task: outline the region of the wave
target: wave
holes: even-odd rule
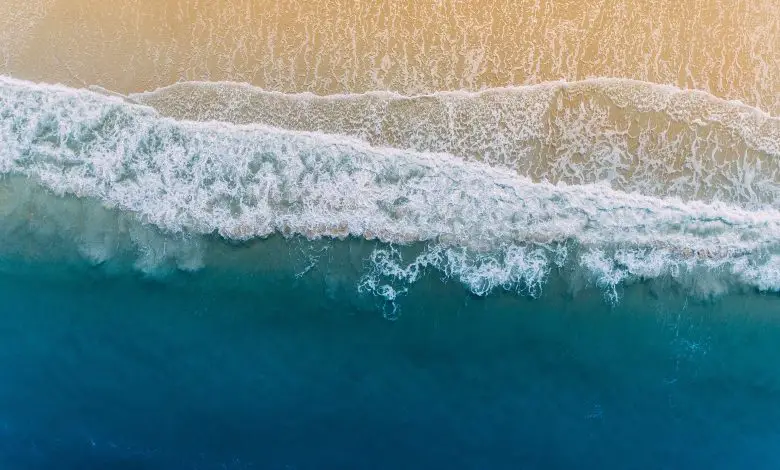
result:
[[[771,204],[780,208],[780,120],[738,102],[724,101],[706,93],[623,79],[595,79],[578,82],[559,82],[523,87],[490,89],[479,92],[441,92],[427,95],[407,96],[386,92],[324,96],[270,92],[244,84],[199,82],[180,83],[151,92],[129,95],[133,101],[151,106],[164,115],[180,119],[204,121],[217,120],[239,124],[258,123],[287,129],[349,135],[375,145],[444,153],[513,169],[532,180],[584,184],[604,181],[617,190],[655,196],[676,196],[686,200],[724,200],[748,206]]]
[[[161,116],[156,110],[99,93],[1,78],[0,83],[0,172],[18,187],[0,199],[6,225],[24,224],[23,200],[14,195],[46,189],[59,199],[91,200],[147,226],[154,226],[166,237],[208,237],[216,234],[228,241],[244,241],[276,235],[313,239],[356,238],[381,241],[370,257],[360,288],[392,300],[426,271],[435,270],[459,280],[480,296],[501,288],[537,295],[551,271],[562,270],[603,287],[610,298],[616,300],[618,284],[662,277],[706,293],[717,293],[738,286],[780,291],[780,211],[772,203],[749,208],[735,202],[688,200],[623,192],[606,185],[537,182],[515,171],[442,153],[374,146],[356,138],[253,124],[183,121]],[[111,246],[111,236],[83,237],[90,224],[105,225],[105,217],[83,215],[83,204],[73,206],[83,227],[72,228],[81,243]],[[68,203],[49,210],[53,218],[62,219]],[[423,247],[410,257],[396,246]]]

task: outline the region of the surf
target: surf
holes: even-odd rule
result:
[[[433,270],[458,281],[480,296],[502,289],[537,296],[552,271],[601,287],[609,299],[617,302],[619,285],[664,278],[697,295],[714,295],[740,288],[780,291],[780,212],[776,202],[684,198],[622,191],[601,180],[585,184],[537,181],[512,169],[473,158],[400,147],[381,147],[345,134],[213,121],[205,122],[167,118],[153,108],[100,93],[2,78],[0,82],[0,173],[4,175],[9,194],[1,199],[7,227],[25,226],[25,201],[38,200],[37,211],[61,222],[67,206],[75,208],[69,228],[84,253],[100,253],[94,260],[109,257],[116,238],[105,234],[115,231],[133,232],[128,223],[165,240],[190,240],[181,269],[200,269],[204,256],[190,253],[204,251],[214,237],[229,243],[243,243],[275,236],[313,240],[361,239],[380,243],[366,257],[358,288],[392,301],[419,278],[419,273]],[[83,236],[94,222],[102,225],[97,240]],[[139,254],[147,250],[141,236],[132,243]],[[413,255],[397,247],[417,246]],[[144,269],[154,271],[154,261],[148,261]],[[43,216],[41,230],[51,230]],[[752,112],[752,119],[770,119]]]
[[[722,200],[753,206],[780,202],[780,121],[759,110],[734,101],[726,101],[703,92],[624,79],[593,79],[577,82],[556,82],[520,87],[486,89],[478,92],[457,91],[407,96],[389,92],[374,92],[320,96],[309,93],[289,94],[262,90],[247,84],[199,82],[180,83],[149,92],[129,95],[127,99],[154,107],[160,114],[184,120],[219,121],[241,124],[258,123],[291,130],[309,131],[352,136],[376,146],[386,146],[428,152],[439,152],[511,169],[533,180],[582,184],[604,181],[617,190],[661,197],[676,196],[686,200]]]

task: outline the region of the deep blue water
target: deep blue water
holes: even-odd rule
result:
[[[298,280],[282,266],[243,271],[207,269],[153,281],[134,274],[109,274],[97,268],[57,271],[56,275],[38,276],[53,266],[4,263],[0,284],[0,469],[265,469],[460,468],[776,469],[780,458],[780,298],[748,292],[702,302],[642,285],[626,288],[617,307],[609,305],[597,289],[570,294],[553,279],[540,300],[500,292],[484,298],[471,295],[459,284],[429,275],[400,300],[401,313],[396,321],[387,320],[373,299],[360,299],[354,288],[332,286],[323,274],[338,269],[338,256],[329,268],[316,268]]]

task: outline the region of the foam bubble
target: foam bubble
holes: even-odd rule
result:
[[[695,284],[704,271],[720,286],[747,285],[766,290],[780,290],[777,273],[780,250],[780,211],[772,207],[748,208],[732,203],[663,198],[619,191],[605,184],[568,185],[536,182],[513,171],[444,154],[372,146],[353,138],[261,126],[178,121],[161,117],[152,109],[86,91],[1,79],[0,84],[0,166],[4,174],[23,176],[59,194],[99,199],[104,205],[127,212],[169,234],[198,235],[217,233],[228,240],[245,240],[277,234],[322,238],[360,237],[395,244],[425,243],[429,248],[408,266],[392,254],[378,252],[363,287],[392,299],[429,267],[457,279],[482,296],[500,288],[536,295],[552,269],[577,269],[616,299],[618,284],[665,276],[711,294],[720,290]],[[148,240],[140,240],[152,260],[168,256],[164,237],[157,240],[150,231]],[[140,260],[139,270],[157,262]],[[88,255],[99,261],[105,255],[99,251]],[[184,251],[173,258],[193,259]]]
[[[376,145],[443,153],[513,169],[532,180],[581,184],[606,181],[615,189],[657,196],[676,196],[688,200],[723,200],[751,206],[780,203],[780,121],[754,108],[718,99],[706,93],[622,79],[595,79],[573,83],[559,82],[523,87],[490,89],[479,92],[445,92],[409,97],[386,92],[324,96],[274,93],[241,84],[197,82],[177,84],[154,92],[132,95],[133,100],[155,107],[160,113],[179,119],[265,124],[287,129],[349,135]]]

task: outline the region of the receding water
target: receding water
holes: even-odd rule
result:
[[[269,90],[288,92],[310,91],[319,94],[392,90],[407,94],[533,84],[553,80],[575,81],[595,77],[627,78],[707,92],[728,99],[736,99],[776,115],[780,110],[780,53],[777,46],[780,35],[778,0],[661,0],[645,3],[628,0],[438,0],[357,2],[350,0],[233,0],[227,3],[198,0],[6,0],[0,3],[0,73],[33,80],[60,82],[73,86],[99,85],[124,93],[160,88],[183,80],[247,82]]]

